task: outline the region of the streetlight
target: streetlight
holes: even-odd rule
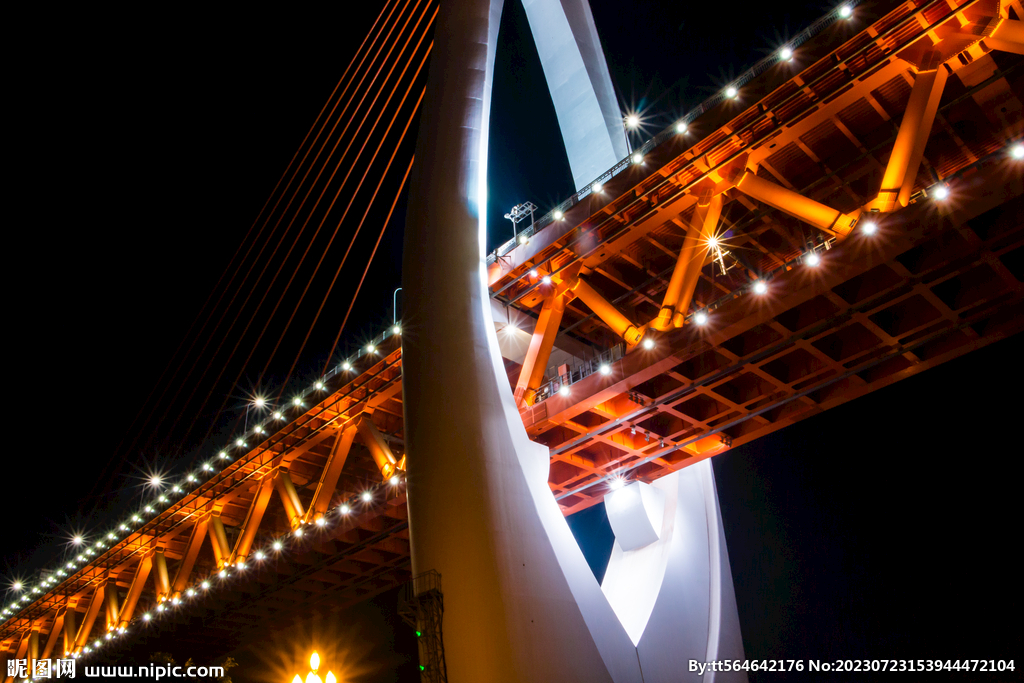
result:
[[[304,681],[297,673],[291,683],[338,683],[335,676],[330,670],[326,675],[325,679],[321,679],[317,673],[320,665],[320,656],[314,651],[309,659],[311,671],[306,676]]]
[[[531,235],[534,224],[534,212],[538,207],[528,200],[527,202],[514,206],[509,213],[505,214],[504,217],[512,221],[513,225],[513,240],[516,236],[518,223],[525,219],[529,215],[531,222]]]

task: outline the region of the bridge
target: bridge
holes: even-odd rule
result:
[[[925,0],[896,5],[850,38],[834,28],[847,18],[839,8],[784,52],[771,56],[703,106],[648,141],[485,259],[490,312],[511,393],[529,439],[549,450],[548,486],[564,516],[583,510],[636,482],[651,483],[745,443],[1021,331],[1024,326],[1024,199],[1023,13],[1019,2]],[[418,320],[395,324],[188,475],[66,563],[52,566],[3,609],[0,639],[6,658],[96,657],[197,612],[214,617],[190,638],[228,643],[273,622],[286,623],[317,602],[343,608],[410,580],[413,574],[407,491],[418,484],[407,442],[402,340],[418,333]],[[429,632],[421,649],[422,662],[432,656]],[[794,50],[808,67],[791,69]],[[423,680],[442,680],[433,668]]]

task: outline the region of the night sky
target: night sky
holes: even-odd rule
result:
[[[270,14],[123,14],[90,9],[55,18],[37,10],[19,26],[26,45],[11,74],[5,259],[8,437],[5,459],[7,508],[0,573],[5,583],[59,559],[72,529],[102,528],[139,500],[149,471],[182,472],[228,438],[253,391],[277,391],[312,319],[305,307],[274,358],[262,344],[234,386],[235,364],[219,383],[166,379],[223,360],[209,353],[223,339],[207,335],[187,354],[195,318],[373,20],[338,6],[330,11],[291,8]],[[1013,440],[1021,340],[1014,337],[714,458],[747,657],[756,658],[1009,658],[1019,654],[1019,506],[1016,488],[1020,467]],[[829,4],[753,5],[724,12],[714,4],[596,2],[591,5],[623,110],[639,110],[651,136],[831,8]],[[488,217],[492,248],[512,235],[505,211],[528,199],[546,210],[573,192],[569,168],[522,6],[509,1],[503,20],[492,111]],[[400,202],[341,339],[352,348],[391,322],[392,291],[399,286],[404,210]],[[324,362],[363,264],[345,271],[298,363],[292,383],[310,382]],[[611,546],[602,509],[582,513],[572,522],[599,574]],[[387,600],[376,600],[352,617],[390,644]],[[371,680],[399,680],[396,667],[409,656],[405,640]],[[236,330],[226,345],[251,343]],[[370,251],[364,239],[354,250],[364,258]],[[242,311],[261,325],[265,312]],[[212,424],[213,443],[198,442]],[[226,414],[214,411],[228,395]]]

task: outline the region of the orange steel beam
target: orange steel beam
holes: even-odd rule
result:
[[[368,449],[384,479],[390,478],[398,469],[397,461],[383,437],[369,417],[364,415],[357,423],[357,428],[364,444]]]
[[[1020,54],[1024,54],[1024,21],[1005,18],[997,27],[991,36],[985,38],[984,43],[992,49]]]
[[[581,300],[603,321],[619,336],[625,340],[628,346],[632,347],[639,343],[643,336],[643,332],[632,322],[628,319],[612,304],[594,289],[581,275],[573,286],[571,291]]]
[[[293,530],[297,528],[302,524],[304,514],[302,505],[290,476],[288,472],[283,469],[279,469],[275,481],[276,487],[284,506],[289,524]]]
[[[170,587],[168,571],[165,554],[163,550],[156,550],[153,556],[154,565],[156,570],[155,580],[156,586],[156,594],[157,602],[162,602],[170,597]]]
[[[39,659],[40,652],[39,643],[39,638],[38,623],[33,628],[29,635],[28,646],[26,655],[30,668],[32,665],[33,661]]]
[[[259,484],[258,488],[248,512],[230,559],[228,563],[244,562],[247,558],[253,542],[273,492],[273,476],[267,474]]]
[[[63,630],[63,625],[65,617],[66,608],[61,608],[56,611],[50,631],[42,653],[40,659],[49,659]]]
[[[66,612],[64,617],[63,632],[63,653],[66,658],[76,650],[75,646],[78,628],[76,623],[77,613],[73,608],[69,607]]]
[[[195,563],[208,530],[209,522],[209,516],[198,520],[194,526],[183,557],[171,585],[171,596],[176,596],[185,590]],[[140,562],[140,572],[143,567]],[[145,558],[142,562],[146,562]]]
[[[75,650],[80,650],[87,645],[93,626],[103,604],[105,589],[105,584],[100,583],[96,587],[78,632],[75,642]]]
[[[119,616],[119,626],[124,627],[131,621],[133,614],[153,566],[153,555],[146,555],[140,562],[121,609]]]
[[[792,216],[836,237],[843,238],[851,232],[859,217],[859,211],[846,214],[758,176],[748,168],[742,172],[736,186],[740,191],[757,200]]]
[[[330,452],[309,508],[307,512],[307,522],[310,515],[313,521],[324,516],[328,509],[338,481],[355,437],[359,428],[354,424],[349,424],[340,431]]]
[[[15,654],[15,659],[24,659],[28,649],[30,634],[25,634],[22,638]],[[11,683],[15,680],[13,675],[10,675],[5,678],[5,683]]]
[[[229,560],[231,550],[228,544],[225,527],[221,518],[220,514],[215,513],[210,519],[211,532],[210,537],[215,557],[216,565],[218,569],[222,569]]]
[[[528,350],[524,359],[514,394],[517,405],[524,407],[530,404],[532,397],[542,383],[548,360],[550,356],[567,302],[565,293],[556,292],[545,300],[542,306]]]
[[[108,578],[105,593],[106,615],[106,627],[108,631],[117,628],[120,609],[118,604],[118,600],[116,580],[112,577]]]
[[[868,207],[889,213],[899,207],[907,207],[912,192],[949,72],[941,65],[937,69],[918,73],[882,180],[878,196]]]
[[[706,250],[701,248],[715,233],[722,209],[723,199],[721,194],[713,196],[703,207],[699,202],[695,208],[664,297],[662,307],[657,318],[651,324],[652,328],[663,331],[673,327],[682,327],[684,319],[694,292],[704,263]]]

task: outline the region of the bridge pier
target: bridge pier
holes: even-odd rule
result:
[[[650,683],[660,680],[727,680],[709,675],[699,678],[681,668],[686,659],[704,660],[723,627],[734,648],[714,649],[724,657],[742,657],[737,618],[722,618],[722,610],[736,612],[734,603],[680,610],[686,572],[664,572],[653,600],[665,611],[662,632],[634,642],[588,566],[548,485],[549,452],[528,439],[505,373],[491,317],[484,258],[487,135],[494,54],[502,0],[471,0],[441,5],[435,43],[410,192],[403,275],[407,299],[403,322],[403,397],[408,464],[408,500],[414,575],[437,569],[444,581],[444,645],[449,679],[455,683],[526,682]],[[717,518],[717,498],[700,498],[698,525]],[[670,535],[659,551],[685,555],[680,534]],[[676,636],[681,623],[698,635],[679,648]],[[704,558],[725,548],[705,533]],[[700,474],[668,478],[667,487]],[[722,564],[704,561],[705,573]],[[629,586],[619,586],[617,595],[629,595]],[[665,674],[646,675],[648,667]]]

